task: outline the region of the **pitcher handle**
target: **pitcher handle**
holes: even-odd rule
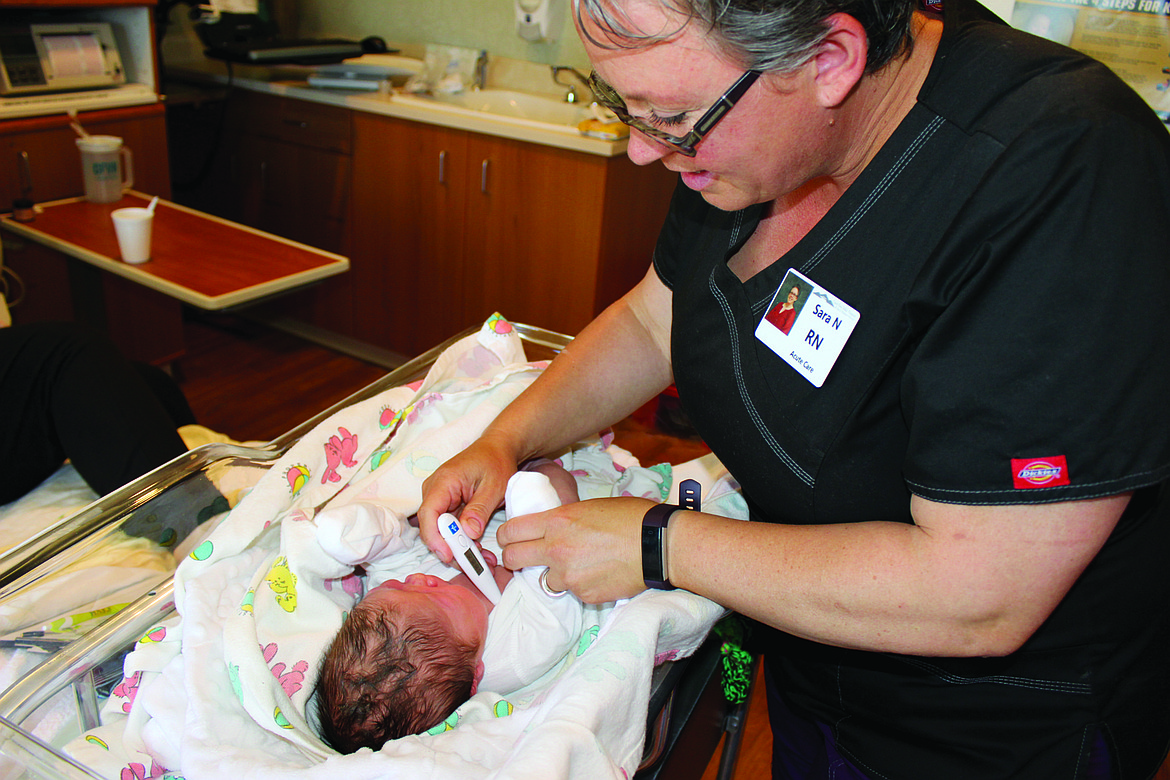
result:
[[[134,180],[133,173],[132,154],[127,146],[123,145],[120,150],[124,163],[125,176],[122,186],[123,192],[133,188]]]

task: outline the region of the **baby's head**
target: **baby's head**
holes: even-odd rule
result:
[[[431,575],[411,574],[405,581],[389,580],[371,591],[352,610],[324,657],[317,686],[318,714],[324,739],[341,753],[351,753],[364,746],[378,751],[388,740],[423,732],[443,721],[454,709],[473,695],[483,674],[482,654],[491,604],[462,574],[449,582]]]

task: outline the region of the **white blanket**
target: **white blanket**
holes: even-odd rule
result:
[[[405,518],[418,510],[422,481],[445,460],[472,442],[495,415],[535,378],[544,365],[524,363],[521,342],[506,322],[494,316],[481,331],[445,351],[420,386],[398,388],[339,412],[294,446],[179,568],[175,578],[178,617],[147,633],[125,661],[125,678],[105,708],[102,727],[69,745],[72,756],[108,777],[149,777],[173,769],[188,780],[207,778],[459,778],[630,777],[641,757],[652,670],[656,662],[692,654],[723,610],[710,601],[685,592],[648,592],[618,604],[582,635],[577,656],[552,679],[504,698],[484,690],[431,732],[390,742],[379,751],[340,756],[316,737],[310,700],[321,654],[363,589],[352,568],[327,555],[317,542],[316,512],[374,496]],[[583,496],[631,494],[663,499],[673,487],[670,467],[596,466],[600,443],[563,458],[583,487]],[[393,560],[403,574],[423,570],[454,577],[407,528]],[[746,516],[739,496],[730,493],[721,511],[732,516]],[[494,546],[494,524],[486,543]]]

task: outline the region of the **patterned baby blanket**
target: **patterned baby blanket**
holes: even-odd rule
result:
[[[110,778],[183,777],[189,780],[236,778],[293,780],[331,777],[362,778],[629,778],[641,759],[653,666],[694,652],[723,611],[717,604],[684,591],[651,591],[593,613],[569,658],[552,674],[509,696],[481,691],[430,732],[389,742],[381,750],[339,755],[317,736],[312,698],[320,657],[365,586],[352,564],[335,559],[319,544],[317,516],[327,509],[375,498],[405,519],[418,510],[423,480],[440,464],[472,442],[498,413],[538,376],[545,364],[525,362],[521,341],[508,322],[495,315],[477,332],[444,351],[422,383],[392,389],[341,411],[304,436],[255,486],[179,567],[175,577],[177,616],[146,633],[124,661],[124,676],[103,710],[103,725],[69,744],[67,751],[83,764]],[[644,468],[600,438],[564,454],[560,460],[577,477],[582,498],[636,494],[660,501],[671,493],[674,473],[670,465]],[[449,578],[458,573],[428,552],[413,528],[405,523],[380,565],[384,577],[426,571]],[[747,517],[739,494],[730,491],[704,507],[734,517]],[[483,541],[494,550],[495,517]]]

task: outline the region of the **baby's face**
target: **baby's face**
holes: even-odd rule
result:
[[[450,625],[454,637],[482,648],[487,633],[488,616],[493,604],[462,574],[449,582],[432,575],[418,573],[407,576],[404,581],[388,580],[369,592],[362,601],[368,607],[387,608],[393,605],[403,614],[430,614],[440,621]]]

